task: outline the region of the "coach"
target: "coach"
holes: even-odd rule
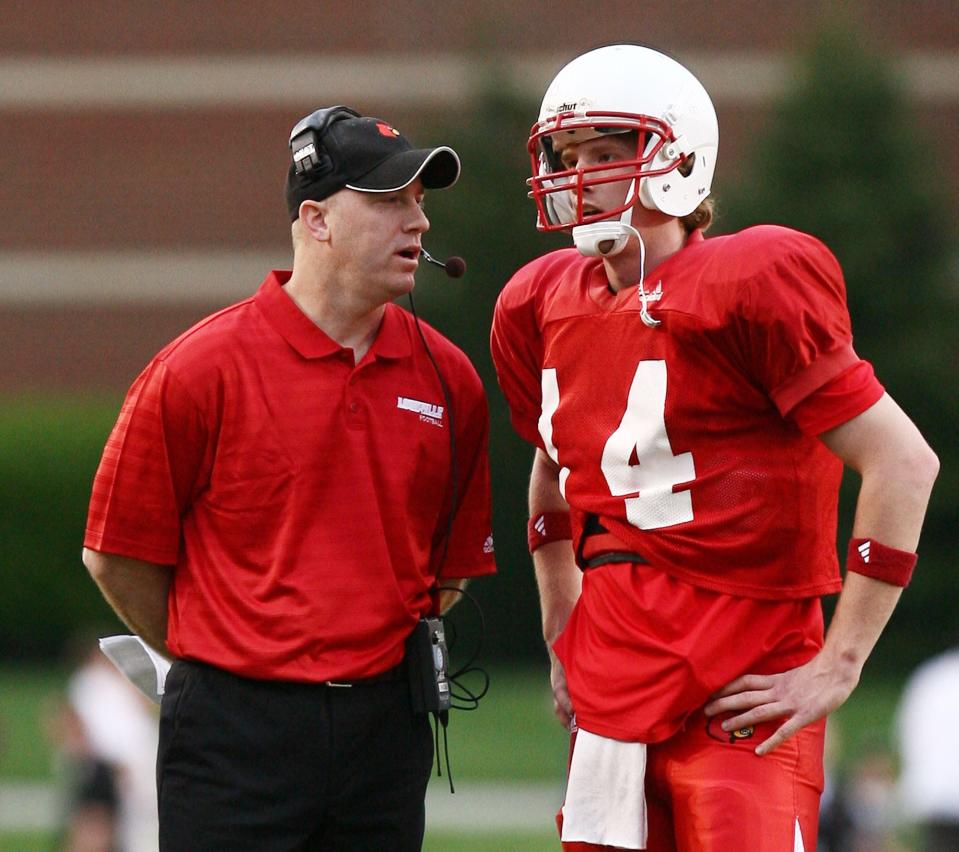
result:
[[[158,767],[160,846],[162,850],[417,850],[423,844],[425,791],[434,753],[428,717],[412,712],[403,646],[417,621],[448,602],[439,589],[494,570],[490,524],[486,402],[481,382],[465,354],[391,301],[411,291],[429,221],[423,211],[424,191],[452,186],[460,172],[459,158],[451,148],[416,149],[389,124],[338,106],[309,115],[294,127],[286,192],[294,248],[293,271],[272,271],[254,295],[201,321],[162,350],[133,382],[94,478],[83,560],[117,614],[152,646],[175,658],[163,696]]]

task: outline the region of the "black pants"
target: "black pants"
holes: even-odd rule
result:
[[[162,703],[158,763],[160,846],[161,852],[297,852],[349,850],[420,850],[424,831],[424,797],[433,759],[433,741],[428,716],[412,716],[407,678],[346,687],[251,680],[205,665],[177,660],[169,674]]]

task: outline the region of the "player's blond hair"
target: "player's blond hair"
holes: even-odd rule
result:
[[[704,231],[709,228],[712,223],[715,213],[715,200],[710,196],[703,200],[692,213],[679,218],[686,232],[689,233],[698,229]]]
[[[687,234],[698,229],[704,231],[708,229],[712,223],[715,212],[715,199],[708,195],[698,206],[695,210],[680,219]],[[691,173],[696,156],[695,152],[682,161],[677,168],[678,172],[685,177]]]

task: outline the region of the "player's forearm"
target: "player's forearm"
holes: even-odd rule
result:
[[[541,606],[543,633],[548,645],[552,643],[564,627],[581,591],[582,575],[575,563],[571,542],[565,539],[547,543],[534,551],[533,560]],[[569,507],[559,488],[558,482],[559,468],[542,450],[536,450],[530,479],[529,502],[530,517],[534,517],[543,512],[569,512]]]
[[[167,599],[173,572],[169,567],[121,556],[83,549],[83,561],[107,601],[126,625],[152,647],[164,655],[170,655],[166,645],[167,623]]]
[[[575,564],[570,540],[552,542],[541,547],[533,554],[533,560],[541,607],[543,636],[550,647],[566,624],[580,594],[582,582],[582,573]]]
[[[827,636],[823,652],[837,669],[857,681],[862,668],[890,617],[903,591],[902,587],[849,570]],[[905,477],[884,475],[881,466],[864,472],[853,528],[853,538],[870,538],[894,549],[913,552],[917,546],[933,477],[915,474]]]
[[[888,621],[902,593],[902,588],[853,572],[848,572],[836,609],[827,633],[824,647],[821,653],[839,679],[854,685],[858,682],[863,667]]]

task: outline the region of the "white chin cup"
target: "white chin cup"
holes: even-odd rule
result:
[[[619,221],[611,222],[597,222],[586,225],[577,226],[572,229],[572,235],[575,245],[579,252],[585,256],[600,257],[610,257],[619,253],[625,248],[632,228]]]
[[[618,219],[595,222],[590,224],[577,226],[572,229],[572,235],[575,245],[579,252],[585,256],[602,257],[609,257],[619,254],[625,247],[630,236],[634,235],[642,242],[639,232],[630,224],[633,205],[635,201],[634,193],[636,186],[635,176],[630,183],[626,196],[627,206],[620,215]]]

